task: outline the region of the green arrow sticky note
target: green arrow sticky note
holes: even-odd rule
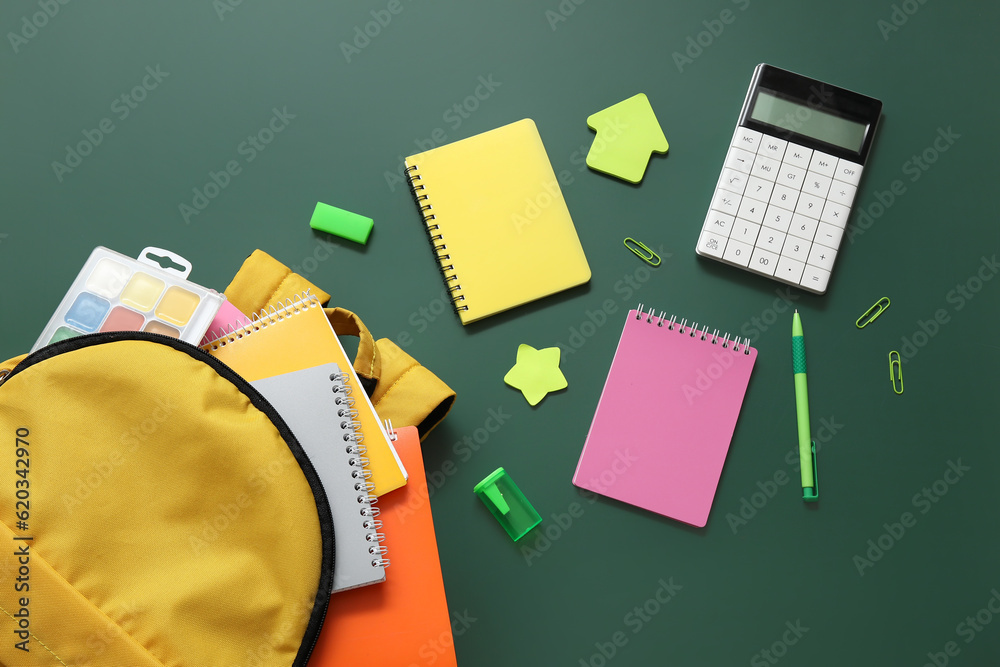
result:
[[[594,170],[611,175],[632,183],[641,182],[652,153],[666,153],[669,146],[646,95],[640,93],[590,116],[587,120],[588,127],[595,130],[597,134],[586,159],[587,165]]]

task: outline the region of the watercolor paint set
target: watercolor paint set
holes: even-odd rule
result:
[[[155,247],[145,248],[136,260],[103,247],[94,250],[31,351],[59,341],[85,334],[115,331],[142,331],[170,336],[195,345],[200,342],[225,300],[224,296],[186,280],[191,271],[191,264],[177,254]]]

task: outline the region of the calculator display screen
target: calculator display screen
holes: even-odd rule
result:
[[[860,152],[866,136],[867,125],[840,117],[824,111],[779,97],[761,89],[758,93],[749,118],[771,125],[788,130],[855,152]]]

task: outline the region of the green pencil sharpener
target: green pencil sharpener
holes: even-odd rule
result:
[[[474,487],[475,492],[512,539],[516,541],[520,539],[541,522],[541,517],[502,467],[492,473]]]

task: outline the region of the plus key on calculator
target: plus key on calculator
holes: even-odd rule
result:
[[[756,68],[709,207],[696,249],[697,253],[820,294],[825,294],[881,113],[881,101],[762,63]]]

